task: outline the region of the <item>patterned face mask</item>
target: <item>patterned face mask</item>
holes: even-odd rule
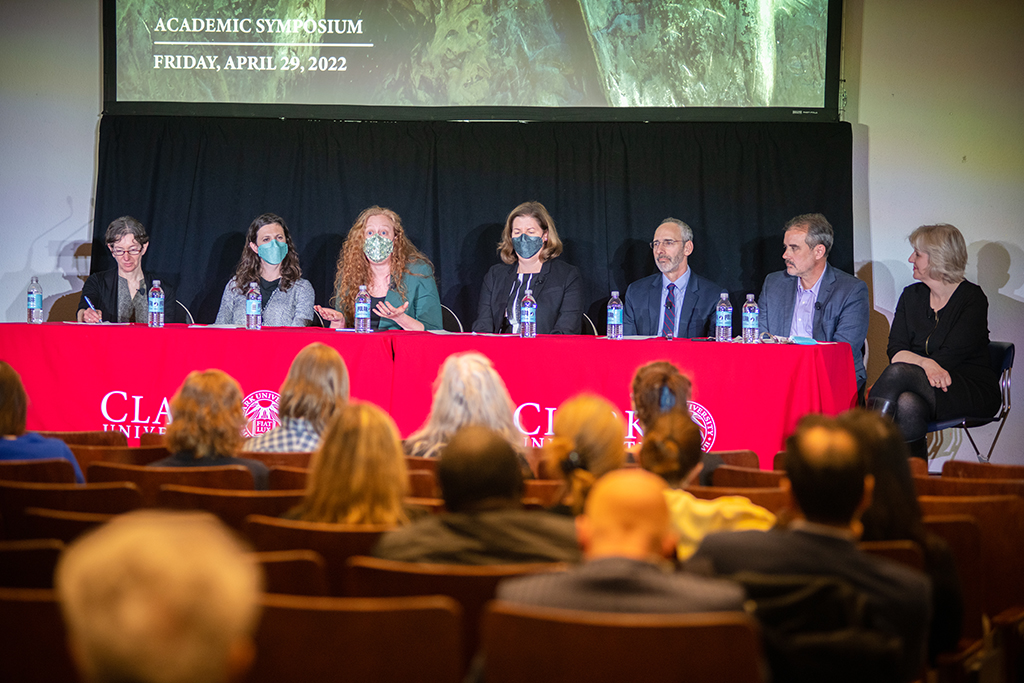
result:
[[[366,238],[364,245],[364,253],[371,262],[376,263],[381,263],[387,259],[392,253],[394,244],[392,240],[377,233]]]

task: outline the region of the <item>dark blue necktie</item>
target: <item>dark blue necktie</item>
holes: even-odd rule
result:
[[[667,287],[667,295],[665,301],[662,331],[662,336],[670,339],[674,337],[675,319],[674,302],[674,292],[677,286],[673,283],[669,283]]]

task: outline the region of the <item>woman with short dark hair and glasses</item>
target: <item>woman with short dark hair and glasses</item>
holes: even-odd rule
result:
[[[77,313],[78,322],[94,323],[105,322],[129,322],[148,323],[148,292],[154,282],[142,271],[141,262],[148,248],[149,238],[146,229],[139,221],[130,216],[123,216],[111,222],[106,231],[105,242],[117,264],[116,268],[92,274],[84,283]],[[175,303],[174,288],[165,281],[161,280],[161,286],[165,295],[165,321],[170,322],[184,322],[184,312]]]

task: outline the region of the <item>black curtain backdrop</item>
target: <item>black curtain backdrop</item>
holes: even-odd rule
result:
[[[151,244],[142,266],[147,272],[160,273],[177,286],[178,297],[202,323],[214,321],[224,285],[233,274],[249,222],[264,211],[284,217],[299,250],[303,274],[315,287],[317,303],[329,304],[338,252],[359,211],[375,203],[398,211],[412,241],[433,261],[442,302],[454,310],[468,329],[475,318],[480,284],[487,269],[498,261],[495,248],[507,213],[523,200],[539,200],[548,208],[567,247],[561,258],[581,268],[588,312],[603,334],[605,305],[612,288],[623,293],[630,282],[656,271],[648,244],[661,220],[669,215],[686,221],[695,232],[691,268],[728,289],[737,311],[747,292],[758,294],[765,274],[782,268],[782,227],[789,218],[807,212],[824,212],[837,232],[830,262],[849,273],[853,267],[851,129],[848,123],[690,123],[340,122],[334,121],[131,116],[105,116],[101,123],[92,269],[98,271],[115,266],[102,238],[110,221],[126,213],[140,219],[150,232]]]

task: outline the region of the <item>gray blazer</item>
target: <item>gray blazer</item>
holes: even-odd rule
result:
[[[869,321],[869,299],[867,286],[862,280],[828,265],[823,273],[816,303],[812,330],[814,339],[821,341],[849,343],[852,351],[858,386],[863,386],[866,380],[866,371],[863,360],[863,352]],[[778,336],[789,337],[795,303],[798,279],[783,270],[767,275],[758,301],[759,309],[759,330]]]
[[[268,301],[263,302],[263,325],[271,327],[284,326],[305,326],[314,320],[314,291],[312,286],[306,279],[299,279],[285,292],[275,290]],[[233,277],[225,287],[215,324],[233,324],[237,326],[244,326],[246,321],[245,304],[245,294],[234,287]]]

